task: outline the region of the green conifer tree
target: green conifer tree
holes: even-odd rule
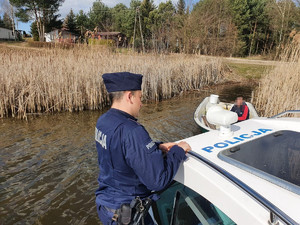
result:
[[[249,38],[250,32],[250,11],[249,7],[248,2],[247,0],[229,0],[230,7],[232,14],[233,20],[238,29],[239,39],[240,40],[239,47],[240,50],[239,55],[242,56],[246,55],[248,53],[247,51],[249,47],[250,37]]]
[[[72,9],[71,9],[69,13],[66,17],[63,23],[62,27],[69,31],[73,33],[76,33],[77,31],[76,18],[74,13]]]
[[[177,4],[177,14],[182,15],[186,14],[185,13],[185,9],[186,5],[185,0],[179,0]]]

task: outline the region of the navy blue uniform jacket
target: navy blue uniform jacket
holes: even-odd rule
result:
[[[168,153],[164,156],[162,152],[158,147],[158,143],[153,142],[148,133],[142,125],[140,125],[134,117],[122,111],[115,109],[111,109],[98,119],[95,132],[96,145],[98,153],[99,173],[98,181],[99,187],[96,192],[96,202],[97,206],[103,205],[107,207],[115,209],[119,208],[122,203],[130,203],[137,195],[143,198],[149,196],[155,199],[152,195],[152,191],[158,191],[164,189],[173,179],[182,161],[186,159],[184,150],[178,146],[173,146]]]

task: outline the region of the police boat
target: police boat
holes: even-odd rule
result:
[[[180,167],[175,177],[173,184],[160,194],[160,198],[152,207],[152,213],[158,224],[167,225],[209,225],[214,224],[231,225],[235,224],[250,225],[280,225],[284,224],[295,225],[300,223],[300,118],[293,118],[279,117],[287,113],[300,113],[300,110],[289,111],[270,118],[258,117],[234,124],[237,120],[237,114],[226,110],[220,105],[210,107],[207,113],[207,120],[220,128],[183,140],[190,144],[192,151],[188,154],[188,158]],[[220,115],[220,109],[224,111]]]
[[[207,117],[207,111],[210,107],[214,105],[218,105],[222,107],[224,109],[230,111],[234,104],[230,103],[220,102],[219,100],[219,96],[214,94],[213,94],[204,99],[197,108],[194,114],[194,119],[196,123],[200,126],[203,132],[214,130],[219,128],[219,126],[217,126],[208,122]],[[249,109],[249,119],[258,117],[258,114],[254,107],[250,102],[246,102],[247,105]]]

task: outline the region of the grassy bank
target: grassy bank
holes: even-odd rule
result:
[[[226,64],[230,69],[231,72],[237,76],[242,79],[243,78],[247,80],[253,80],[258,81],[263,75],[267,73],[267,71],[271,69],[273,67],[269,65],[261,65],[251,64],[235,63],[229,62],[231,63],[226,63]]]
[[[269,71],[266,76],[262,77],[258,89],[255,91],[253,99],[254,100],[256,109],[261,113],[261,116],[271,116],[279,113],[283,111],[294,109],[300,109],[300,45],[296,46],[291,46],[287,48],[282,58],[281,62],[276,65],[274,69]]]
[[[161,56],[153,55],[136,55],[116,54],[104,49],[92,49],[85,47],[69,49],[44,49],[41,51],[35,51],[31,49],[21,48],[10,48],[0,45],[0,117],[6,117],[11,116],[21,118],[26,118],[29,113],[57,112],[62,111],[76,111],[88,109],[91,110],[100,109],[109,104],[108,97],[102,81],[101,75],[107,72],[128,71],[136,73],[140,73],[144,75],[143,89],[143,95],[146,100],[157,100],[166,99],[183,91],[198,89],[202,86],[217,83],[222,80],[222,73],[223,67],[220,59],[204,59],[196,56],[176,55],[165,55]]]

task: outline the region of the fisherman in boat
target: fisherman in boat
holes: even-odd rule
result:
[[[231,111],[236,112],[238,116],[238,122],[239,122],[249,119],[249,109],[247,105],[243,100],[243,97],[237,97],[234,105],[231,109]]]
[[[99,187],[96,191],[96,199],[97,211],[100,219],[104,225],[111,224],[129,224],[130,221],[145,225],[154,224],[153,220],[148,212],[151,202],[158,200],[158,196],[155,192],[166,188],[172,181],[182,161],[186,160],[186,154],[191,148],[186,142],[174,143],[170,143],[154,142],[149,135],[143,126],[137,122],[137,118],[142,105],[141,101],[142,91],[141,93],[142,75],[124,72],[105,74],[102,77],[112,103],[111,109],[100,117],[97,122],[95,132],[96,148],[97,146],[99,169],[100,173],[98,179]],[[145,209],[139,212],[141,208]]]

